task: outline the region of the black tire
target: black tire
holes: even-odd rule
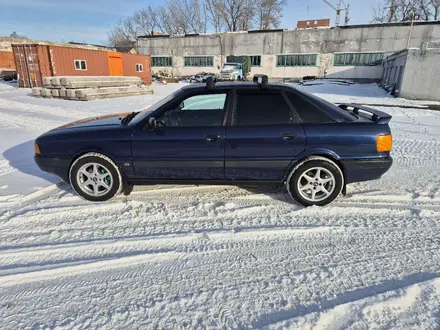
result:
[[[112,160],[102,154],[94,153],[88,153],[76,159],[71,166],[69,173],[69,180],[74,191],[81,197],[87,200],[96,202],[107,201],[119,194],[122,189],[122,176],[119,169]],[[79,170],[88,164],[98,164],[103,173],[107,174],[106,181],[106,184],[111,188],[107,189],[100,187],[101,191],[97,190],[99,195],[95,196],[86,192],[89,189],[94,191],[93,184],[88,185],[88,189],[84,189],[80,187],[81,182],[79,182],[78,175]],[[100,181],[99,177],[96,181]]]
[[[329,204],[337,198],[341,192],[344,186],[344,177],[342,172],[338,165],[332,161],[323,157],[311,157],[311,158],[303,162],[292,171],[286,182],[288,192],[295,202],[304,206],[314,206],[312,205],[323,206]],[[304,182],[303,174],[309,174],[316,170],[316,168],[322,168],[323,176],[326,176],[327,171],[333,175],[333,179],[330,183],[325,183],[325,189],[331,189],[334,187],[331,193],[327,197],[323,197],[324,199],[317,201],[310,200],[305,198],[304,195],[308,195],[308,192],[300,193],[298,186],[301,185],[308,185],[307,181]],[[310,183],[310,187],[307,191],[311,192],[312,189],[320,189],[321,184],[317,182],[315,187],[315,183]],[[332,176],[327,174],[327,178],[323,178],[326,180]],[[319,191],[314,193],[320,193],[324,195],[326,194]],[[301,180],[300,184],[297,183]]]

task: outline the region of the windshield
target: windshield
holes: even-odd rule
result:
[[[182,93],[182,89],[178,89],[178,90],[162,99],[156,103],[146,108],[139,112],[139,114],[130,122],[133,123],[137,123],[141,121],[147,116],[159,108],[173,99]]]
[[[223,69],[226,70],[234,70],[239,66],[236,64],[231,64],[227,63],[225,64]]]

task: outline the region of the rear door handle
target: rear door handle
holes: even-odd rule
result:
[[[217,141],[220,137],[220,135],[205,135],[205,139],[209,142],[213,142]]]
[[[287,141],[288,140],[293,140],[296,136],[296,134],[292,133],[285,133],[281,136],[283,136],[283,139]]]

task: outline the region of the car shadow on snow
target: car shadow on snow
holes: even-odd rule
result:
[[[62,182],[57,176],[41,171],[36,164],[33,158],[34,154],[34,142],[35,141],[31,140],[12,147],[3,152],[4,158],[8,161],[10,166],[23,173],[29,175],[45,180],[53,184],[57,184],[61,187],[66,186],[62,184],[58,184]]]

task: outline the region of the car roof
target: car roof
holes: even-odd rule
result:
[[[267,90],[272,89],[290,91],[298,94],[316,107],[327,114],[333,119],[338,122],[343,122],[352,121],[355,119],[351,114],[335,105],[312,94],[299,89],[290,84],[280,83],[269,83],[267,86]],[[219,82],[214,85],[212,90],[221,89],[253,90],[257,90],[261,89],[260,84],[256,82]],[[206,83],[197,83],[183,86],[182,90],[186,92],[206,90],[207,86]]]

